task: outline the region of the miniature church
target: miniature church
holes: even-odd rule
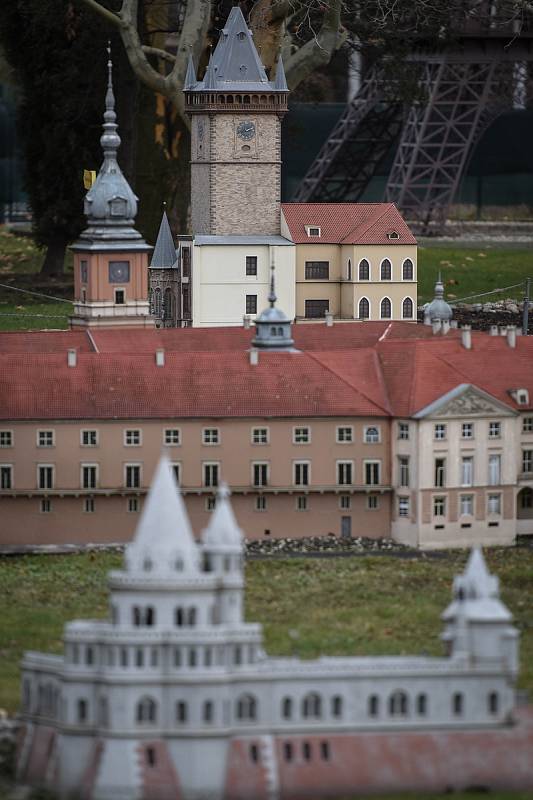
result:
[[[532,785],[533,763],[528,756],[527,726],[516,707],[514,688],[518,670],[518,633],[499,595],[498,580],[488,572],[481,550],[473,550],[463,573],[454,580],[453,599],[443,616],[446,656],[333,657],[304,660],[269,656],[264,651],[261,625],[243,620],[243,535],[234,518],[227,488],[220,487],[215,509],[199,543],[195,542],[170,462],[162,456],[134,538],[126,547],[123,569],[109,573],[109,617],[105,620],[76,620],[65,625],[63,655],[27,652],[22,665],[22,726],[18,755],[19,781],[53,789],[62,797],[81,796],[90,800],[153,800],[157,798],[271,800],[300,796],[329,797],[392,789],[450,791],[470,786]]]

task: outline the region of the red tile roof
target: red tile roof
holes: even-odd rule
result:
[[[304,243],[371,244],[375,245],[416,244],[416,240],[394,204],[386,203],[282,203],[282,210],[289,229],[292,240],[296,243]],[[317,226],[321,228],[321,236],[309,238],[305,225]],[[389,239],[387,235],[395,230],[399,235],[399,239]]]
[[[100,331],[91,333],[99,352],[90,351],[84,333],[0,334],[0,419],[114,419],[185,417],[411,416],[461,384],[472,383],[514,410],[519,408],[508,392],[514,388],[528,388],[533,409],[533,337],[517,337],[516,349],[510,349],[505,338],[472,332],[472,350],[464,349],[456,332],[433,337],[429,327],[404,323],[353,323],[328,326],[323,323],[293,326],[298,353],[260,352],[258,366],[249,365],[248,351],[253,331],[240,328],[145,331]],[[68,368],[66,350],[78,346],[78,366]],[[155,365],[155,349],[165,349],[165,367]]]

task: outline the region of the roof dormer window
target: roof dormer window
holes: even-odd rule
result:
[[[305,226],[308,237],[320,237],[321,235],[321,229],[319,226],[307,225]]]
[[[517,388],[519,389],[514,389],[509,392],[512,397],[518,405],[529,405],[529,393],[527,389],[523,388]]]
[[[387,233],[387,238],[390,240],[397,240],[401,237],[400,236],[398,232],[393,230]]]

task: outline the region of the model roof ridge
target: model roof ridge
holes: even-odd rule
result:
[[[183,499],[174,477],[173,469],[167,456],[163,454],[158,463],[133,540],[125,549],[125,564],[128,571],[135,572],[186,574],[195,574],[199,571],[198,556],[198,548],[195,542]]]
[[[392,207],[396,212],[397,210],[393,203],[378,204],[384,206],[383,211],[379,216],[371,218],[357,225],[342,238],[341,242],[345,242],[348,237],[352,237],[360,236],[366,233],[380,221]]]

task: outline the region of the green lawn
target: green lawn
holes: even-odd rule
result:
[[[266,649],[272,654],[287,655],[294,654],[307,658],[324,655],[373,654],[440,654],[441,613],[449,602],[452,578],[464,565],[466,553],[450,552],[441,558],[431,559],[421,556],[412,560],[372,556],[332,559],[291,559],[248,561],[247,571],[246,618],[264,624]],[[0,560],[0,707],[12,712],[17,709],[19,694],[19,661],[25,649],[61,652],[61,628],[66,621],[78,617],[105,617],[107,603],[106,572],[122,563],[120,554],[90,553],[81,555],[5,557]],[[521,633],[521,687],[533,690],[533,548],[496,548],[487,552],[488,565],[501,579],[504,599],[513,613]]]

